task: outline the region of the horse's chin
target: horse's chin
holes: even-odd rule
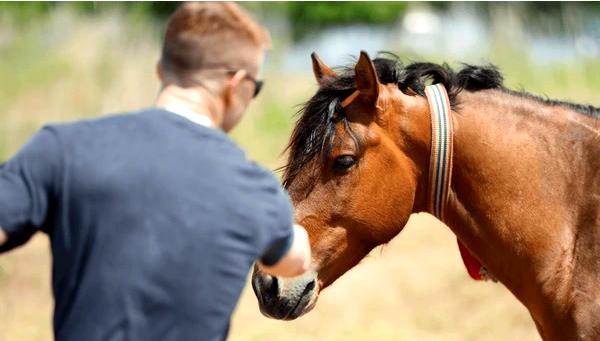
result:
[[[311,311],[316,304],[319,294],[319,289],[316,283],[316,273],[310,273],[294,278],[278,278],[262,273],[258,272],[253,274],[252,283],[253,288],[258,300],[259,306],[261,313],[267,317],[279,320],[293,320]]]

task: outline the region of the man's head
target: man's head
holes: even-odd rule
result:
[[[216,98],[223,101],[224,113],[222,128],[229,131],[238,122],[256,91],[256,80],[263,58],[264,50],[270,43],[269,34],[235,3],[215,2],[194,2],[181,5],[171,17],[166,28],[162,53],[158,68],[163,87],[173,85],[183,88],[191,88],[200,86],[206,89]]]

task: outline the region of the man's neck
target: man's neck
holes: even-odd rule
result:
[[[184,88],[174,85],[167,85],[162,89],[157,98],[156,102],[156,106],[184,117],[198,124],[214,128],[221,127],[223,120],[223,104],[205,89],[201,87],[188,88]]]

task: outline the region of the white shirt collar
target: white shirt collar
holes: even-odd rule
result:
[[[199,125],[211,128],[216,128],[215,124],[209,116],[196,113],[188,109],[183,106],[177,105],[169,105],[163,108],[166,110],[183,117]]]

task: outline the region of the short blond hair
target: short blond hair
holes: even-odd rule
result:
[[[167,72],[180,79],[184,79],[191,73],[195,73],[207,69],[222,68],[232,70],[245,69],[250,62],[246,51],[270,47],[270,37],[267,31],[257,23],[241,8],[237,4],[229,2],[189,2],[181,5],[170,18],[166,28],[160,64],[163,72]]]

